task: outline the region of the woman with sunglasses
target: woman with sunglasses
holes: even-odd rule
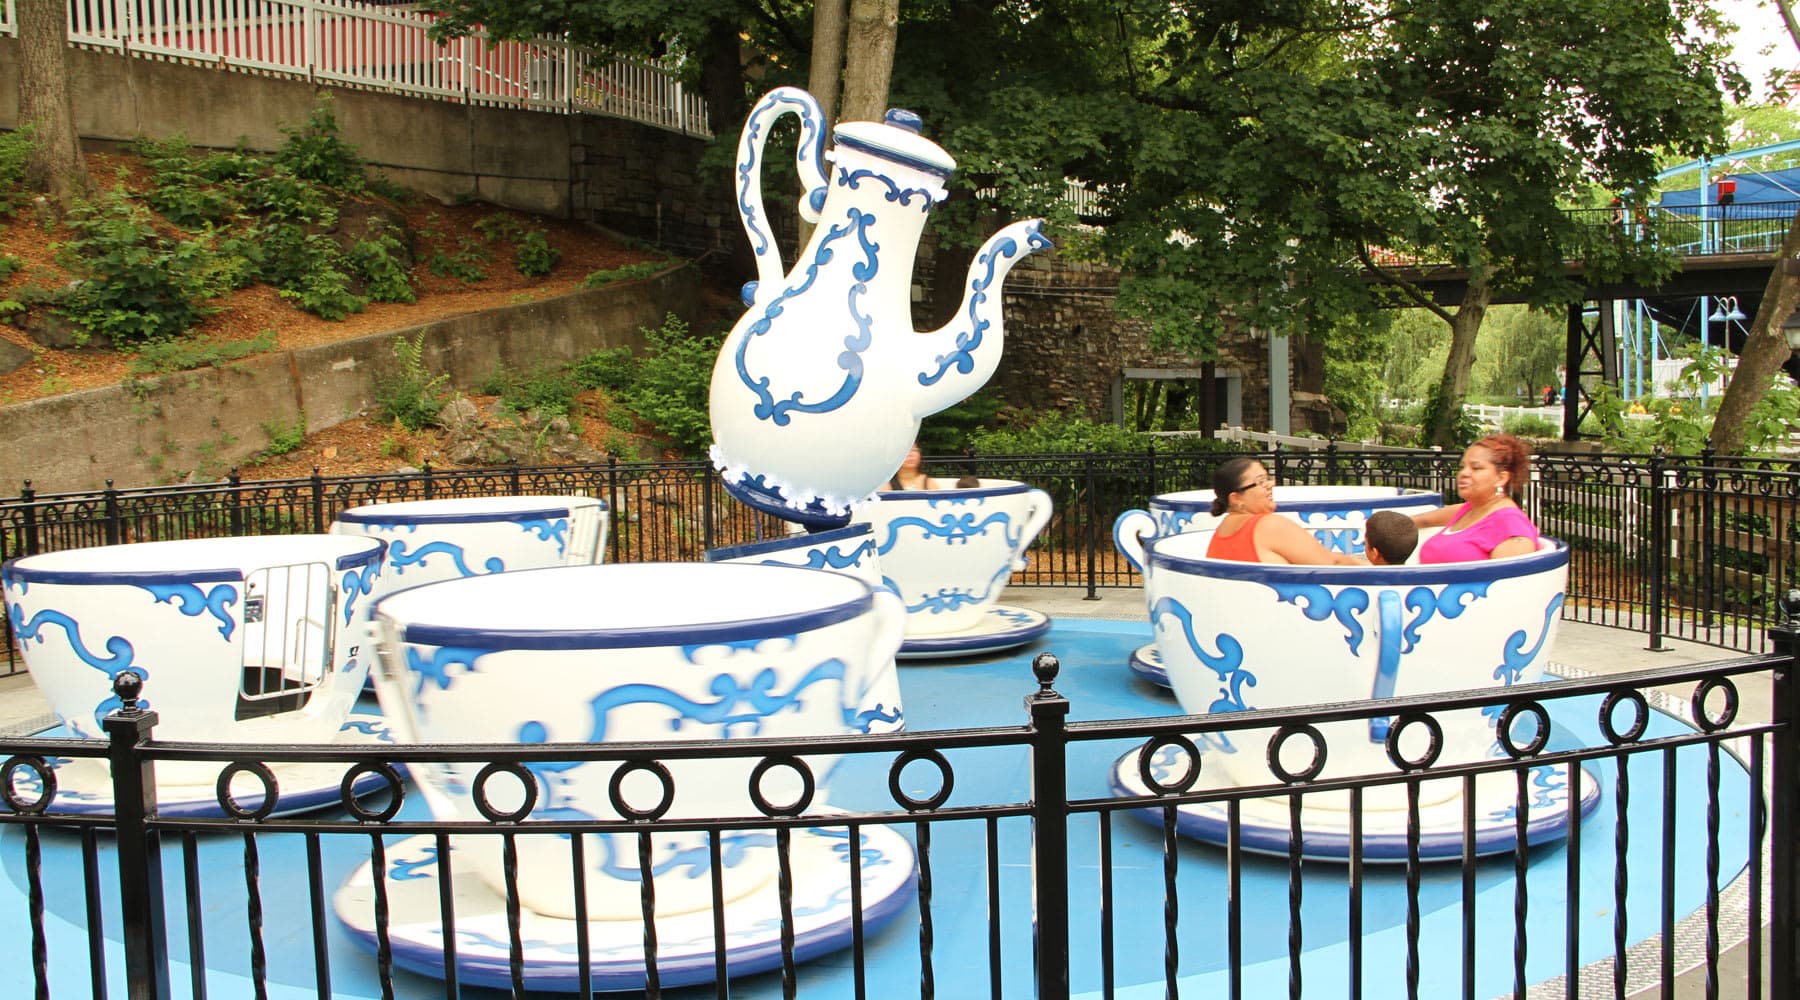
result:
[[[1330,551],[1296,521],[1272,515],[1275,510],[1274,481],[1260,461],[1243,456],[1222,462],[1213,475],[1212,515],[1223,517],[1215,529],[1206,554],[1212,558],[1278,564],[1365,566],[1366,561],[1356,556]]]

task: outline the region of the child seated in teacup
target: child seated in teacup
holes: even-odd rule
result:
[[[1417,546],[1418,530],[1411,518],[1398,512],[1385,510],[1370,514],[1364,526],[1365,555],[1371,565],[1403,565]]]

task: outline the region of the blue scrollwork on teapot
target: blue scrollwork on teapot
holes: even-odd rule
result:
[[[886,483],[916,437],[920,420],[967,397],[992,377],[1003,343],[998,289],[1018,259],[1051,246],[1038,219],[1015,223],[994,234],[976,253],[955,318],[940,330],[916,334],[911,324],[911,284],[915,258],[929,208],[944,199],[955,160],[921,134],[917,115],[891,110],[883,122],[841,122],[832,132],[833,146],[824,150],[823,116],[810,94],[782,87],[757,102],[740,136],[737,166],[738,208],[756,256],[757,279],[744,290],[748,310],[723,343],[712,376],[709,403],[714,442],[711,455],[729,492],[752,507],[819,529],[848,523],[849,509]],[[761,167],[769,126],[784,113],[799,116],[803,133],[796,159],[804,190],[798,206],[802,219],[819,224],[789,271],[785,270],[762,204]]]

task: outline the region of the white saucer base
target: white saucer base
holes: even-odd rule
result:
[[[1053,621],[1049,616],[1037,611],[1001,604],[989,607],[977,625],[959,631],[906,637],[896,656],[902,659],[940,658],[1003,650],[1025,644],[1048,632]]]
[[[270,816],[285,816],[341,805],[341,783],[351,765],[343,762],[268,762],[267,766],[275,778],[276,804]],[[56,793],[46,812],[80,815],[114,815],[114,806],[110,767],[105,758],[75,758],[53,757],[46,759],[54,770]],[[184,784],[158,778],[158,815],[167,818],[221,818],[227,814],[219,803],[215,780],[200,784]],[[378,714],[352,713],[341,726],[333,747],[395,743],[386,720]],[[234,799],[242,810],[253,811],[260,807],[264,798],[254,777],[241,777],[234,784]],[[28,770],[19,770],[13,778],[19,794],[28,799],[39,793],[39,784]],[[387,784],[378,773],[361,774],[352,791],[358,796],[372,793]],[[49,737],[67,737],[67,731],[61,726],[33,735]],[[396,772],[404,779],[405,765],[394,764]]]
[[[1129,657],[1128,664],[1133,674],[1145,681],[1163,688],[1168,689],[1172,687],[1166,668],[1163,664],[1157,644],[1153,641],[1134,650]]]
[[[1486,773],[1476,779],[1474,847],[1477,856],[1513,851],[1517,844],[1518,785],[1514,771]],[[1567,837],[1570,806],[1567,765],[1546,763],[1528,769],[1526,843],[1532,845]],[[1290,801],[1286,794],[1239,800],[1239,844],[1245,851],[1288,856],[1290,836]],[[1464,854],[1464,801],[1460,794],[1419,807],[1419,856],[1422,861],[1459,860]],[[1310,860],[1347,861],[1351,853],[1349,810],[1302,806],[1301,855]],[[1361,858],[1370,863],[1405,863],[1408,859],[1406,810],[1364,807]],[[1183,804],[1177,808],[1176,829],[1180,835],[1224,846],[1229,838],[1228,801]],[[1112,769],[1110,782],[1114,795],[1130,797],[1155,795],[1139,773],[1139,753],[1135,749],[1121,756]],[[1583,767],[1579,813],[1584,817],[1599,804],[1600,788],[1594,773]],[[1233,787],[1221,767],[1203,767],[1190,793]],[[1175,753],[1180,762],[1169,768],[1154,765],[1156,780],[1174,782],[1187,767],[1186,756]],[[1150,805],[1132,814],[1159,827],[1163,822],[1163,808]]]
[[[848,856],[848,831],[839,827],[797,830],[792,839],[794,960],[804,961],[851,946],[853,929]],[[389,846],[387,853],[388,936],[395,965],[428,977],[443,978],[444,956],[435,838],[421,835]],[[504,989],[511,988],[510,939],[504,899],[470,869],[457,868],[454,895],[457,976],[461,983]],[[915,854],[906,838],[885,826],[864,826],[861,830],[862,932],[871,933],[900,913],[915,893]],[[782,965],[779,902],[773,883],[726,905],[724,950],[728,978],[776,969]],[[521,910],[522,975],[527,990],[574,991],[581,987],[576,921]],[[656,918],[659,984],[665,988],[715,982],[716,967],[712,910],[708,909]],[[643,990],[646,984],[642,922],[633,919],[588,921],[590,982],[596,991]],[[370,864],[361,865],[333,897],[334,913],[354,940],[372,952],[377,948],[374,889]]]

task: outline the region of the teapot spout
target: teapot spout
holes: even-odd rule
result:
[[[1028,254],[1054,246],[1042,233],[1042,219],[1015,222],[995,234],[977,251],[965,284],[965,296],[954,318],[942,328],[919,336],[916,371],[918,391],[913,408],[918,419],[954,405],[984,386],[997,367],[1003,344],[1000,286],[1014,265]]]

